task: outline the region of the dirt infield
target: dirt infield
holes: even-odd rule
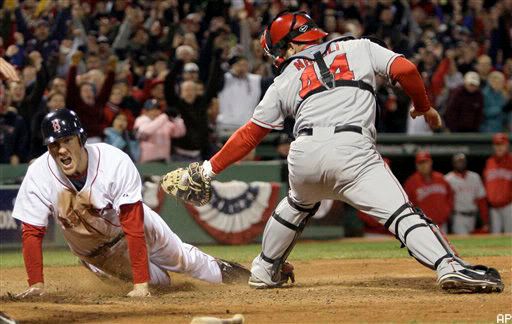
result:
[[[179,275],[173,275],[173,288],[168,291],[155,293],[151,299],[134,300],[122,297],[131,287],[127,284],[106,284],[81,267],[51,267],[44,270],[50,295],[26,301],[13,301],[7,296],[7,292],[18,292],[24,289],[26,276],[23,268],[0,269],[0,310],[25,323],[87,322],[158,323],[189,323],[193,316],[203,315],[229,317],[236,313],[243,313],[247,323],[324,323],[357,322],[446,322],[463,321],[496,323],[496,316],[500,313],[512,313],[512,257],[507,257],[469,258],[471,263],[482,263],[494,266],[502,273],[506,286],[503,294],[461,294],[455,295],[443,293],[436,287],[434,273],[409,259],[333,260],[319,260],[295,263],[297,282],[292,288],[267,290],[254,290],[245,285],[210,285]]]

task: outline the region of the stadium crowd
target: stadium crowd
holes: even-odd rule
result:
[[[89,142],[105,141],[127,152],[135,162],[164,161],[194,161],[208,158],[219,149],[219,134],[232,131],[246,122],[277,72],[261,49],[259,39],[262,29],[283,9],[303,10],[309,12],[322,28],[330,33],[329,37],[372,35],[384,41],[388,47],[414,61],[423,76],[431,103],[441,111],[445,122],[444,132],[500,132],[512,129],[511,104],[512,82],[512,1],[397,0],[339,1],[259,0],[163,1],[135,0],[57,0],[0,0],[0,56],[18,68],[21,81],[0,84],[0,163],[26,163],[44,153],[39,126],[46,112],[66,107],[76,111],[88,132]],[[432,131],[420,120],[408,120],[410,101],[403,91],[381,78],[378,82],[377,98],[382,112],[378,127],[383,132],[427,133]]]

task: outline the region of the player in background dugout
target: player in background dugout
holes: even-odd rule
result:
[[[509,151],[509,136],[505,133],[496,133],[493,137],[493,145],[494,155],[487,160],[483,173],[485,186],[487,193],[487,199],[490,205],[490,224],[492,233],[512,233],[512,155]]]
[[[411,202],[420,208],[446,233],[448,229],[447,224],[453,209],[453,192],[450,186],[444,178],[443,174],[432,169],[432,159],[430,153],[426,151],[418,151],[415,159],[417,171],[408,178],[405,183],[404,188]]]
[[[445,175],[445,179],[450,185],[454,193],[454,208],[452,216],[452,230],[454,234],[470,234],[475,230],[477,222],[478,212],[483,223],[481,232],[487,232],[488,216],[488,208],[486,198],[485,188],[479,175],[475,172],[467,170],[467,162],[466,157],[462,152],[451,157],[454,170]]]

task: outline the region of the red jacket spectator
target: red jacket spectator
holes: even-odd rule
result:
[[[483,172],[484,178],[484,182],[487,194],[487,198],[491,206],[495,208],[503,207],[512,202],[512,153],[508,152],[500,157],[496,155],[491,156],[487,161]]]
[[[418,171],[409,177],[405,183],[405,190],[411,202],[418,207],[422,209],[424,213],[438,225],[440,226],[447,222],[452,212],[454,199],[452,190],[450,186],[446,181],[442,173],[431,170],[421,171],[421,163],[431,163],[430,153],[420,152],[416,157],[416,162]],[[425,177],[425,173],[430,174]]]

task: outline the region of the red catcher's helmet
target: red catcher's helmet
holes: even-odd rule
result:
[[[291,13],[286,11],[277,15],[265,30],[260,39],[261,45],[267,54],[276,59],[283,56],[283,51],[290,42],[309,44],[321,39],[328,35],[316,25],[309,15],[304,12],[295,12]]]

